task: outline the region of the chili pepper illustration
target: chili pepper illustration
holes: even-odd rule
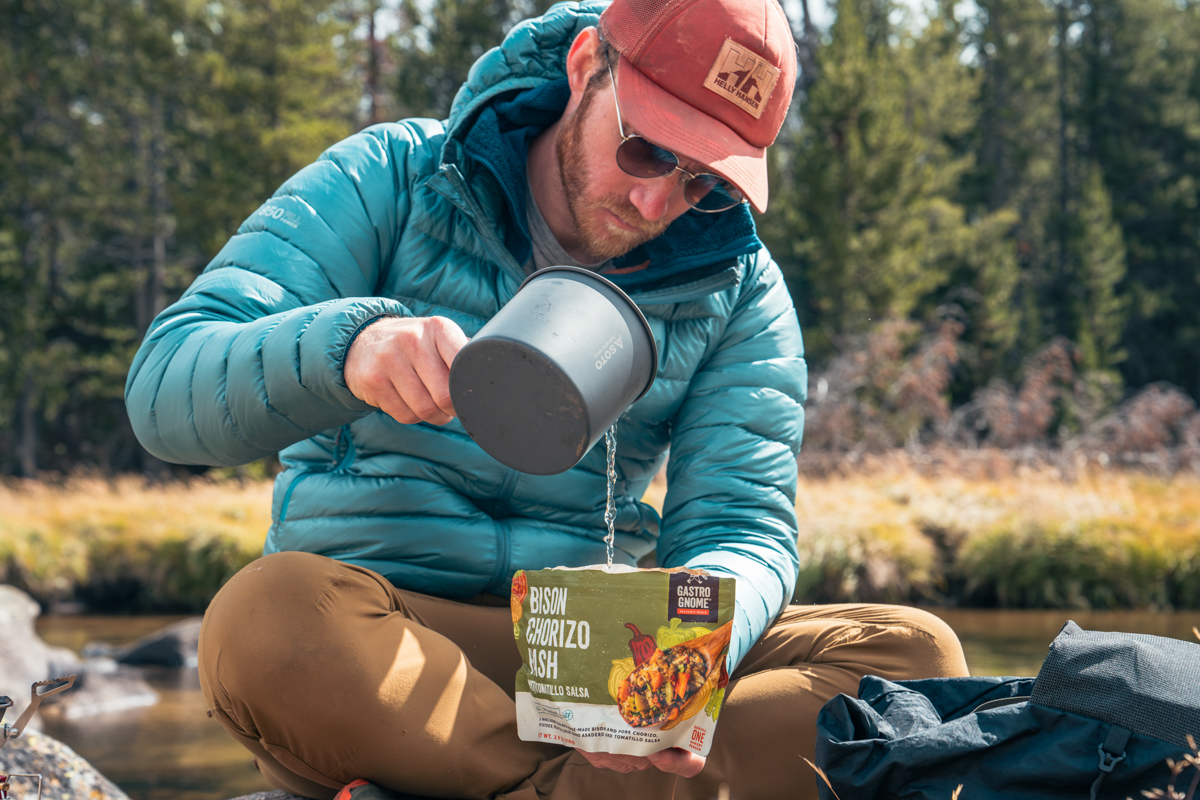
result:
[[[513,577],[512,584],[512,594],[518,604],[523,603],[528,594],[528,581],[527,576],[524,570],[517,570]]]
[[[522,615],[523,611],[522,603],[528,594],[528,580],[524,570],[518,570],[514,575],[511,586],[510,604],[514,626],[518,622]],[[519,637],[516,628],[513,628],[517,639]]]
[[[636,625],[626,622],[625,627],[631,630],[635,636],[630,640],[629,646],[634,658],[636,665],[640,665],[650,659],[658,649],[654,638],[641,632]]]

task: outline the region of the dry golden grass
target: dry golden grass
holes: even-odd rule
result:
[[[1185,474],[1164,478],[1134,472],[1084,471],[1066,482],[1059,471],[1011,465],[996,478],[968,477],[945,470],[930,476],[895,461],[859,474],[800,479],[796,501],[802,569],[796,597],[812,602],[948,600],[1018,606],[1097,607],[1200,605],[1200,476]],[[643,499],[660,510],[667,486],[656,480]]]
[[[1136,473],[1092,472],[1066,483],[1054,472],[1019,467],[994,481],[943,473],[934,477],[901,467],[854,475],[801,479],[797,495],[802,571],[796,596],[809,601],[945,599],[1016,606],[1101,607],[1142,606],[1200,606],[1200,476],[1161,478]],[[126,604],[136,609],[201,607],[223,580],[259,554],[270,522],[271,482],[207,481],[149,485],[135,476],[108,480],[79,477],[60,485],[32,482],[0,483],[0,575],[46,601],[78,595],[89,602]],[[667,486],[661,479],[653,482],[643,499],[660,510]]]
[[[217,483],[200,479],[185,483],[149,484],[137,477],[122,477],[111,481],[79,476],[59,485],[30,481],[0,483],[0,566],[9,582],[22,586],[44,601],[71,597],[81,586],[85,597],[101,602],[106,599],[138,609],[154,607],[199,608],[232,572],[259,554],[270,523],[271,481]]]
[[[870,600],[899,600],[959,593],[964,598],[1017,606],[1062,606],[1195,605],[1200,598],[1196,577],[1200,537],[1200,477],[1182,474],[1168,479],[1133,473],[1092,472],[1066,483],[1054,472],[1019,468],[1013,475],[995,480],[975,480],[944,474],[933,478],[908,470],[800,481],[797,500],[802,560],[808,566],[801,585],[820,594]]]
[[[53,536],[75,535],[87,531],[118,533],[134,532],[149,539],[192,534],[198,531],[220,532],[251,545],[261,546],[270,522],[272,481],[215,482],[198,479],[187,483],[148,484],[139,477],[123,476],[110,481],[97,478],[79,477],[58,485],[34,481],[0,483],[0,506],[5,512],[0,518],[0,536],[7,537],[24,531],[37,530]]]

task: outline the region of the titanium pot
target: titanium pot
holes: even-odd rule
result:
[[[578,267],[556,266],[541,270],[527,277],[514,296],[454,358],[449,379],[451,397],[459,419],[471,438],[496,460],[525,474],[546,475],[561,473],[575,466],[626,409],[649,390],[657,373],[659,351],[644,315],[621,289],[596,273]]]

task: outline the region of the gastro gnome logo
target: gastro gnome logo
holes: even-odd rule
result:
[[[704,83],[705,87],[733,103],[756,118],[759,119],[780,75],[780,70],[756,53],[730,39],[726,39]]]

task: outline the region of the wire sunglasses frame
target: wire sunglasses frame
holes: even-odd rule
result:
[[[711,173],[693,174],[679,167],[679,158],[673,153],[650,142],[640,135],[627,136],[624,132],[623,120],[617,95],[615,76],[610,63],[608,67],[618,119],[618,132],[622,140],[616,151],[616,160],[622,171],[634,177],[645,179],[663,177],[677,171],[688,177],[683,184],[684,198],[693,209],[706,213],[717,213],[728,210],[746,202],[743,193],[726,179]]]

